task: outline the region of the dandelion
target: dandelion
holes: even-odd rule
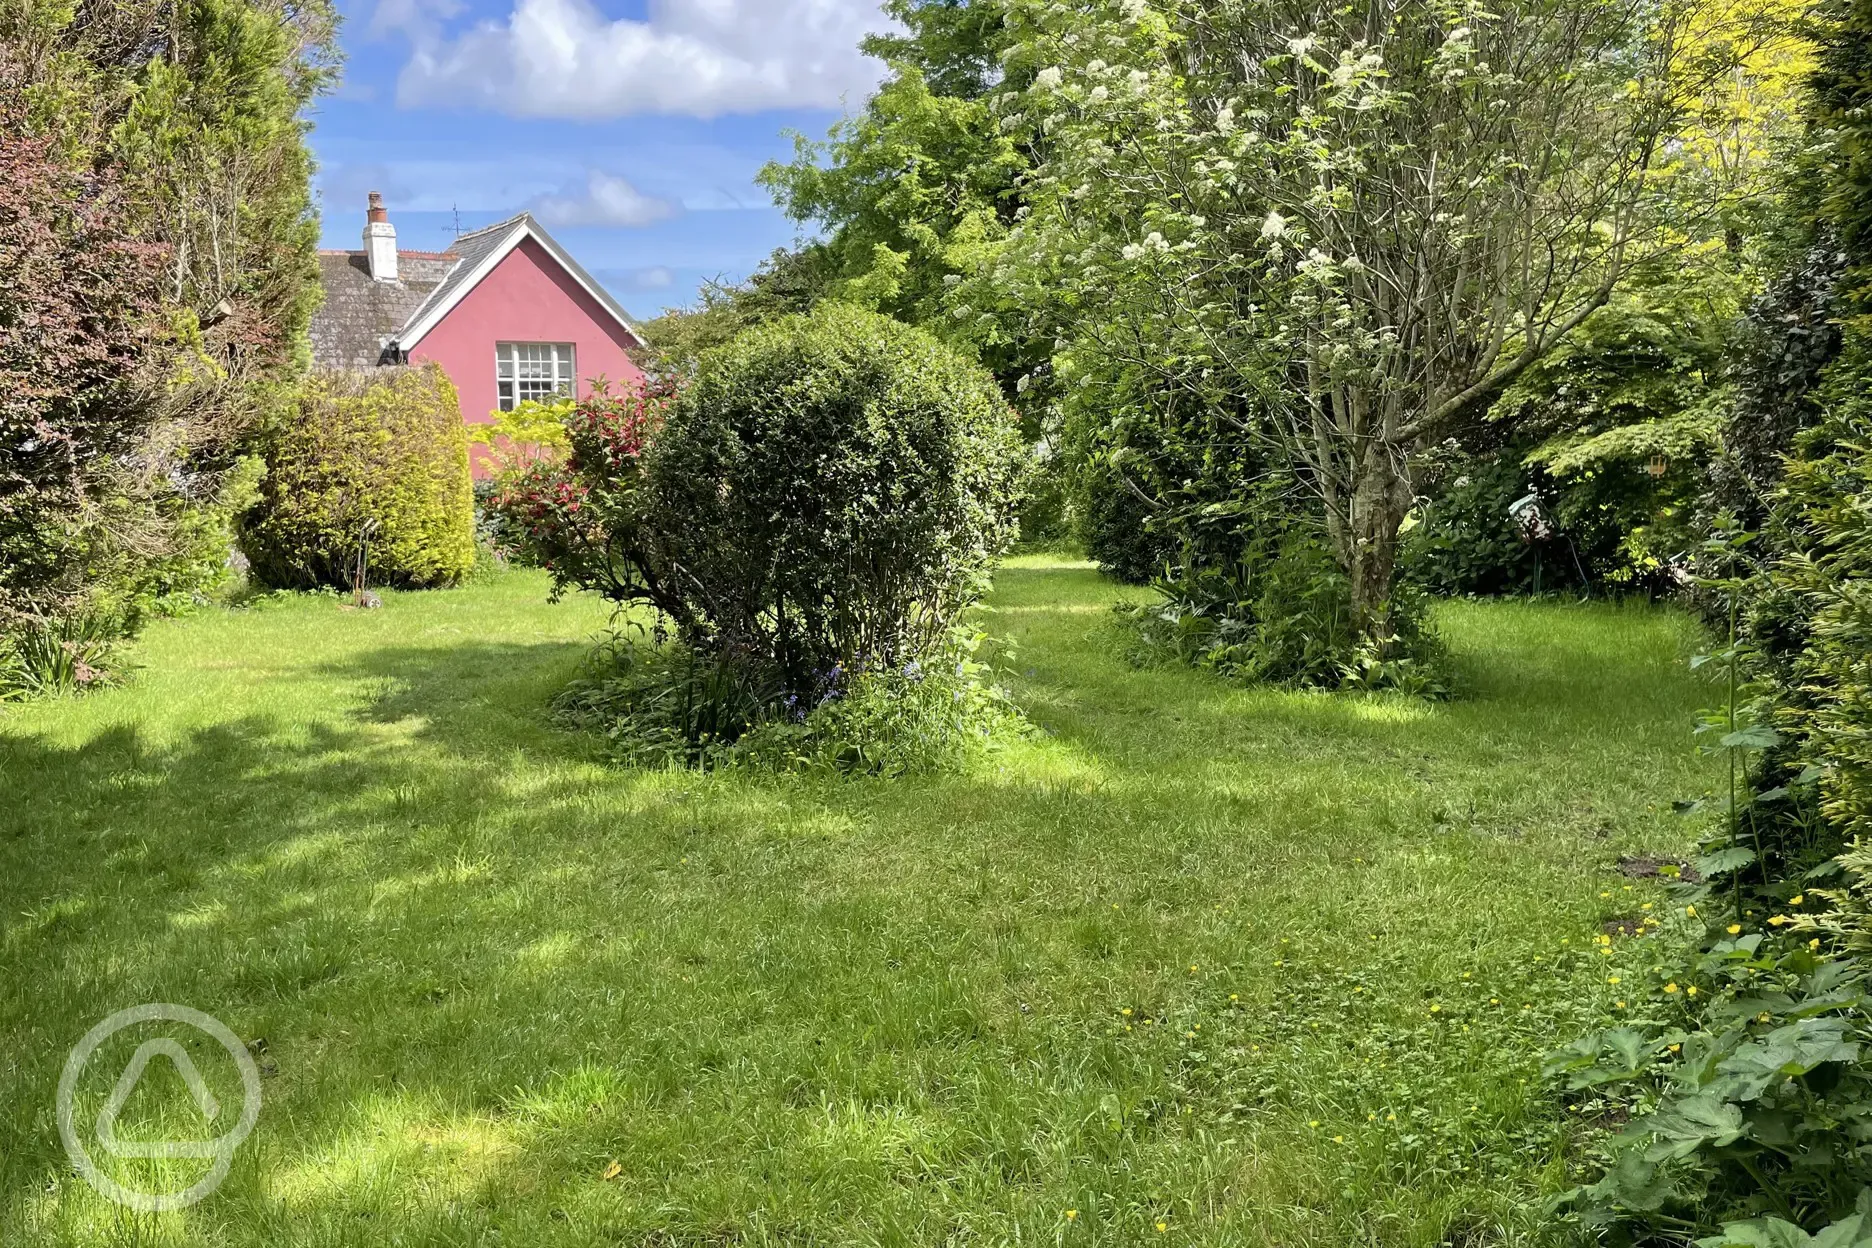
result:
[[[1234,1003],[1239,1001],[1239,994],[1230,994],[1229,998],[1230,1002]]]
[[[1808,947],[1812,951],[1818,951],[1822,942],[1817,938],[1810,940]]]
[[[1685,915],[1693,918],[1697,916],[1697,912],[1694,905],[1685,906]]]
[[[1429,1013],[1439,1013],[1441,1009],[1440,1004],[1433,1004],[1429,1006]]]
[[[1316,1129],[1321,1126],[1321,1122],[1318,1120],[1310,1120],[1308,1124],[1309,1128]]]
[[[1676,994],[1679,990],[1679,986],[1674,982],[1666,984],[1663,989],[1666,994]]]
[[[1065,1212],[1065,1216],[1068,1221],[1076,1220],[1079,1212],[1075,1209],[1069,1209]]]
[[[1159,1221],[1155,1223],[1156,1230],[1160,1233],[1166,1233],[1168,1229],[1168,1224],[1164,1221]]]
[[[1344,1144],[1344,1139],[1343,1135],[1335,1135],[1332,1139],[1335,1144]]]
[[[1727,933],[1732,936],[1740,933],[1742,929],[1740,924],[1731,924],[1726,929]]]
[[[1127,1018],[1133,1016],[1133,1011],[1130,1007],[1126,1007],[1120,1010],[1121,1015]]]
[[[1500,1005],[1500,1002],[1498,998],[1491,998],[1489,1002],[1490,1005]]]
[[[1698,994],[1698,988],[1691,984],[1686,990],[1687,995],[1693,997]]]
[[[1652,903],[1645,903],[1641,906],[1641,910],[1649,912],[1654,908]]]
[[[1791,898],[1789,904],[1793,906],[1798,906],[1804,903],[1804,893],[1802,894],[1797,894]]]
[[[1397,1119],[1395,1113],[1389,1113],[1386,1117],[1386,1122],[1395,1122]]]
[[[1196,973],[1199,968],[1197,964],[1191,964],[1189,967],[1189,971],[1192,973]]]
[[[1775,915],[1768,919],[1769,925],[1777,927],[1784,925],[1792,921],[1788,916],[1782,915]]]
[[[1615,985],[1622,982],[1621,977],[1616,975],[1614,976],[1608,976],[1607,983]]]
[[[1615,1008],[1622,1010],[1626,1008],[1626,1001],[1620,1000],[1615,1002]]]
[[[1677,1043],[1673,1043],[1667,1046],[1667,1051],[1673,1053],[1677,1053],[1681,1051],[1681,1044]]]

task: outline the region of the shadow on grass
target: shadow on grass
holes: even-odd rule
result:
[[[1553,813],[1586,796],[1628,817],[1656,777],[1623,775],[1663,756],[1660,735],[1683,691],[1660,675],[1655,620],[1571,656],[1592,620],[1485,610],[1457,623],[1493,683],[1473,701],[1435,708],[1230,688],[1196,672],[1135,672],[1090,641],[1080,602],[998,617],[1023,638],[1034,712],[1054,733],[971,775],[888,785],[610,770],[591,761],[590,742],[549,728],[544,707],[585,650],[579,642],[385,646],[267,683],[263,701],[171,739],[119,722],[74,745],[24,733],[0,737],[0,1243],[487,1243],[491,1227],[513,1243],[941,1242],[986,1225],[1000,1238],[1043,1238],[1064,1207],[1147,1210],[1167,1191],[1237,1209],[1245,1242],[1322,1233],[1338,1184],[1308,1170],[1331,1162],[1270,1115],[1234,1152],[1264,1170],[1248,1198],[1196,1140],[1148,1119],[1115,1134],[1105,1102],[1173,1103],[1176,1055],[1115,1043],[1110,1013],[1119,999],[1173,1006],[1204,993],[1193,964],[1257,1004],[1287,943],[1337,953],[1355,924],[1394,923],[1410,942],[1383,982],[1410,1003],[1483,931],[1517,975],[1534,927],[1588,930],[1579,836]],[[110,1010],[148,1001],[191,1003],[268,1045],[267,1111],[220,1196],[159,1232],[104,1210],[68,1171],[51,1117],[52,1090],[70,1045]],[[1498,824],[1558,823],[1550,848],[1437,831],[1436,811],[1468,802]],[[1105,592],[1083,572],[1011,571],[1008,601]],[[1341,1051],[1295,1055],[1291,1082],[1330,1090],[1344,1073]],[[1422,1242],[1437,1242],[1437,1201],[1487,1202],[1487,1191],[1457,1181],[1424,1197]]]

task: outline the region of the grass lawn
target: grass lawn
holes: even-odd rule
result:
[[[1663,899],[1613,870],[1622,852],[1681,850],[1692,835],[1668,804],[1711,787],[1713,771],[1690,751],[1688,718],[1705,695],[1683,668],[1695,633],[1679,615],[1638,607],[1455,603],[1440,611],[1468,696],[1444,706],[1231,688],[1194,671],[1136,671],[1115,658],[1108,606],[1119,591],[1080,565],[1027,558],[1000,575],[991,628],[1019,642],[1018,697],[1044,733],[962,777],[849,782],[613,770],[545,721],[543,702],[569,678],[606,612],[590,600],[545,606],[545,580],[525,573],[455,592],[396,596],[370,614],[311,598],[160,624],[138,651],[145,668],[126,689],[0,712],[0,1245],[1441,1244],[1546,1243],[1539,1200],[1558,1186],[1573,1132],[1533,1077],[1542,1052],[1619,1009],[1615,967],[1643,976],[1651,942],[1686,938],[1681,918],[1603,958],[1589,947],[1603,922]],[[53,1103],[67,1052],[106,1013],[153,1000],[201,1008],[262,1049],[264,1109],[218,1195],[183,1213],[133,1215],[94,1195],[64,1158]],[[205,1136],[161,1062],[125,1109],[123,1136]],[[80,1123],[91,1123],[142,1032],[106,1043],[80,1083]],[[231,1060],[191,1049],[232,1118],[241,1099]],[[161,1166],[184,1187],[207,1163],[113,1161],[119,1175]]]

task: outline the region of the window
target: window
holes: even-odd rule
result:
[[[513,412],[519,403],[530,400],[543,401],[554,395],[573,395],[575,388],[575,361],[573,344],[561,343],[498,343],[497,348],[497,386],[499,410]]]

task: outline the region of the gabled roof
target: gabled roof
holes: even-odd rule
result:
[[[444,278],[413,311],[394,338],[399,349],[406,353],[428,335],[447,315],[521,243],[532,237],[639,345],[646,341],[617,301],[574,260],[529,213],[524,212],[505,221],[459,236],[452,250],[460,258]]]
[[[457,265],[457,256],[446,253],[399,252],[399,282],[378,282],[370,275],[366,253],[359,251],[321,251],[318,260],[324,298],[308,329],[315,359],[323,366],[342,368],[369,368],[387,362],[387,349],[411,318]]]

